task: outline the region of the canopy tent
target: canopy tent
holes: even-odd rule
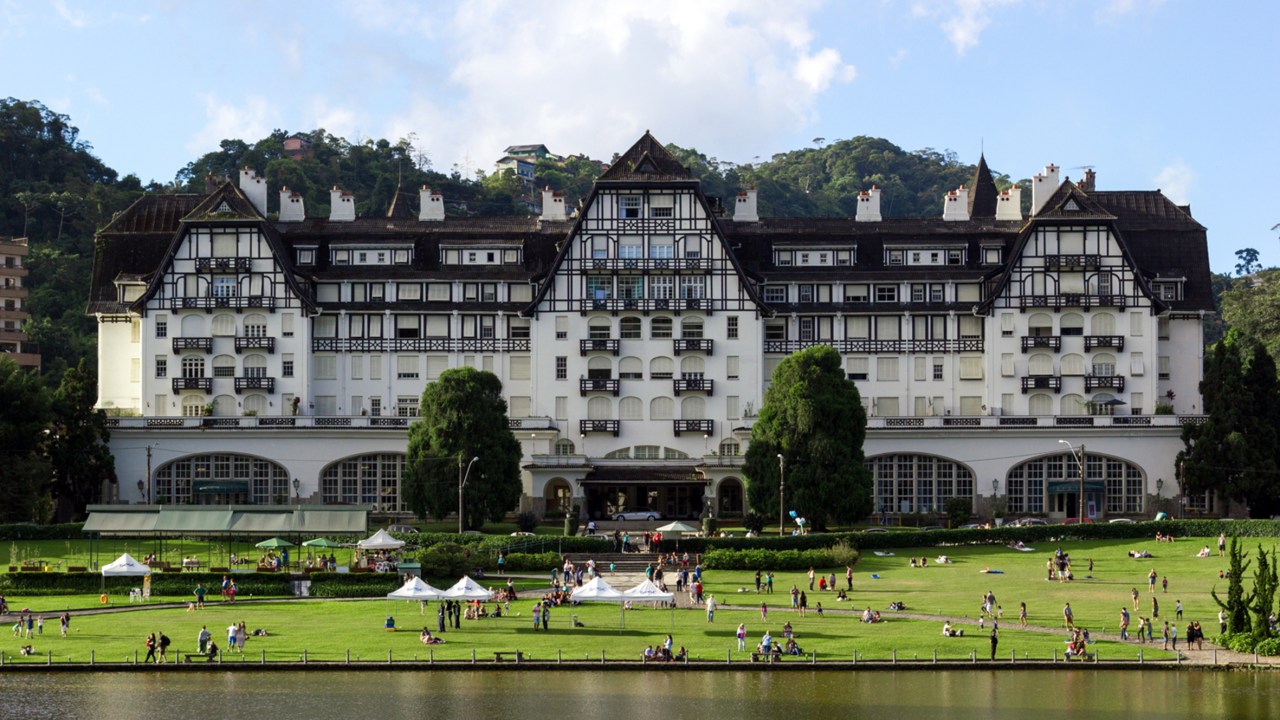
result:
[[[477,583],[468,576],[465,576],[441,594],[442,599],[457,600],[480,600],[487,601],[492,598],[493,593]]]
[[[145,576],[151,574],[151,568],[139,562],[126,552],[116,560],[102,567],[101,573],[104,577],[125,576]]]
[[[572,600],[576,602],[590,601],[623,603],[626,599],[622,592],[614,588],[601,576],[597,576],[574,590],[571,595]]]
[[[688,524],[681,521],[675,521],[657,528],[656,531],[663,533],[686,533],[699,532],[700,528]]]
[[[274,537],[260,542],[255,545],[257,548],[274,549],[293,547],[293,543],[278,537]]]
[[[437,600],[445,597],[444,592],[429,585],[419,578],[413,577],[405,585],[387,595],[387,599],[400,600]]]
[[[357,543],[358,548],[369,550],[396,549],[404,546],[405,542],[398,540],[393,537],[384,529],[380,529],[368,538]]]
[[[637,601],[666,602],[670,602],[674,600],[674,593],[662,590],[649,579],[646,579],[638,585],[622,592],[623,599]]]
[[[302,545],[306,547],[317,548],[329,548],[329,549],[342,547],[341,544],[327,538],[322,537],[303,542]]]

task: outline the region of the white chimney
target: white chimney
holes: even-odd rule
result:
[[[1059,187],[1059,167],[1051,164],[1044,168],[1043,174],[1038,173],[1032,180],[1032,201],[1031,212],[1033,216],[1038,214],[1050,197]]]
[[[267,186],[264,178],[255,171],[246,166],[240,172],[240,189],[250,201],[259,214],[265,217],[267,212]]]
[[[280,189],[280,201],[279,222],[301,222],[306,219],[303,198],[300,193],[291,191],[286,185]]]
[[[330,195],[330,214],[329,221],[334,222],[352,222],[356,219],[354,196],[337,185],[333,185]]]
[[[735,202],[735,207],[733,217],[734,222],[759,222],[757,206],[757,191],[754,187],[746,190],[738,193]]]
[[[881,192],[875,185],[868,191],[863,191],[859,193],[857,200],[857,205],[855,219],[856,222],[878,222],[882,220],[880,209],[880,198]]]
[[[567,217],[563,193],[552,191],[548,185],[542,192],[542,205],[541,220],[558,222],[565,221]]]
[[[995,219],[999,221],[1007,220],[1018,221],[1022,220],[1021,209],[1021,188],[1015,185],[1001,192],[998,198]]]
[[[946,194],[944,198],[944,211],[942,217],[943,221],[965,221],[969,220],[968,208],[968,190],[962,185],[956,190],[951,191]]]
[[[442,194],[438,191],[433,191],[428,187],[424,185],[420,190],[420,204],[419,221],[443,221],[445,217],[443,198]]]

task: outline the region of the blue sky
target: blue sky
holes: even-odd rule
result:
[[[1280,184],[1278,3],[1163,0],[1030,0],[707,2],[690,0],[409,2],[405,0],[288,3],[264,1],[182,2],[176,0],[96,2],[0,0],[0,94],[39,101],[71,118],[104,161],[121,172],[162,181],[224,138],[258,139],[276,127],[296,132],[320,127],[350,140],[411,137],[438,170],[488,171],[506,145],[541,142],[558,154],[583,153],[606,160],[649,128],[661,140],[695,148],[721,160],[743,163],[825,139],[880,135],[907,149],[950,149],[970,163],[984,150],[992,168],[1022,179],[1053,162],[1074,179],[1095,166],[1099,189],[1162,189],[1209,228],[1212,267],[1230,271],[1237,248],[1256,247],[1265,265],[1280,265]]]

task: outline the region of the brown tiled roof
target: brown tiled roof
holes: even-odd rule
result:
[[[599,181],[670,180],[692,180],[690,172],[671,155],[647,130],[643,136],[600,176]]]
[[[1068,180],[1063,182],[1045,203],[1040,211],[1035,216],[1036,220],[1058,219],[1087,221],[1109,220],[1116,219],[1113,214]],[[1076,207],[1071,209],[1071,203]]]
[[[1139,229],[1205,229],[1191,215],[1188,207],[1176,205],[1159,191],[1097,191],[1088,195],[1114,215],[1128,228]]]
[[[99,236],[146,233],[162,233],[168,235],[176,232],[180,221],[200,204],[207,196],[200,194],[177,194],[155,195],[148,194],[141,197],[129,207],[119,213],[103,228],[99,232]]]

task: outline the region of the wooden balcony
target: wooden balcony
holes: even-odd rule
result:
[[[708,338],[683,338],[673,340],[673,353],[678,356],[683,353],[696,352],[701,352],[711,355],[713,350],[713,340]]]
[[[276,305],[276,298],[259,296],[247,297],[239,296],[231,297],[176,297],[170,299],[169,304],[171,310],[193,309],[204,309],[208,311],[221,308],[240,309],[261,309],[274,310]]]
[[[683,392],[704,392],[709,396],[713,395],[714,380],[703,378],[681,378],[673,380],[673,389],[674,395],[678,397]]]
[[[1107,388],[1122,392],[1125,387],[1125,377],[1116,375],[1105,376],[1103,375],[1090,375],[1085,377],[1085,387],[1086,391],[1092,391]]]
[[[616,437],[620,434],[620,420],[580,420],[580,434],[597,433],[610,433]]]
[[[249,272],[251,268],[251,259],[238,257],[236,258],[200,258],[196,259],[196,272],[221,272],[225,273],[234,272]]]
[[[238,393],[248,390],[264,390],[269,393],[274,392],[274,382],[275,378],[269,377],[235,377],[235,391]]]
[[[620,347],[620,343],[619,339],[610,338],[606,339],[592,339],[580,340],[580,353],[583,357],[592,352],[608,352],[615,356],[619,355]]]
[[[183,377],[172,379],[172,387],[173,391],[177,392],[185,390],[197,390],[208,393],[212,391],[212,378],[208,377]]]
[[[580,379],[580,394],[584,396],[592,392],[605,392],[610,393],[615,397],[619,395],[620,387],[620,380],[611,378],[607,379],[594,378],[596,379]]]
[[[1123,295],[1117,294],[1095,295],[1080,293],[1067,293],[1053,296],[1044,295],[1026,296],[1020,298],[1021,307],[1023,311],[1031,309],[1046,308],[1050,309],[1108,307],[1123,308],[1127,306],[1127,298]]]
[[[212,338],[204,337],[174,337],[172,340],[172,349],[175,354],[187,350],[200,350],[206,353],[211,353],[212,349]]]
[[[699,434],[710,435],[713,431],[714,421],[709,419],[701,419],[697,420],[674,420],[673,425],[674,433],[677,437],[686,432],[701,433]]]
[[[1061,350],[1061,336],[1052,335],[1050,336],[1022,336],[1021,341],[1022,352],[1026,352],[1032,349],[1050,349],[1056,352]]]
[[[237,336],[235,339],[235,351],[238,354],[244,350],[264,350],[268,353],[274,353],[275,347],[275,337],[251,337]]]
[[[1043,261],[1046,268],[1096,268],[1101,266],[1102,256],[1091,254],[1057,254],[1044,256]]]
[[[1025,394],[1030,390],[1037,389],[1046,389],[1056,393],[1061,391],[1062,378],[1059,376],[1035,376],[1031,377],[1025,377],[1021,379],[1022,392]]]
[[[1086,351],[1092,350],[1098,348],[1113,348],[1119,351],[1123,351],[1125,344],[1125,337],[1116,335],[1089,335],[1085,337],[1085,347]]]

